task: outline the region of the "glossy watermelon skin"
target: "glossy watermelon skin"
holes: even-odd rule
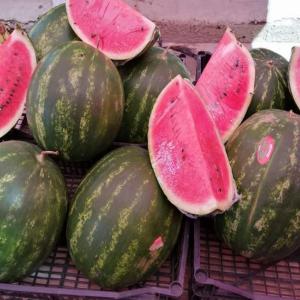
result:
[[[223,214],[216,217],[216,230],[225,243],[237,253],[264,263],[269,263],[287,256],[300,247],[300,238],[299,234],[300,222],[300,204],[299,200],[300,186],[300,179],[298,175],[300,170],[300,154],[299,150],[300,144],[299,134],[300,122],[300,116],[293,113],[280,110],[264,110],[253,115],[240,126],[229,141],[226,148],[241,199],[229,210]]]
[[[167,258],[175,243],[181,226],[182,216],[166,199],[159,187],[151,167],[147,151],[136,146],[127,146],[112,151],[99,161],[86,176],[78,188],[69,214],[67,226],[67,238],[70,254],[77,267],[91,280],[106,288],[122,288],[136,283],[144,279],[157,270],[163,261]]]
[[[124,100],[124,93],[120,75],[111,60],[90,46],[78,41],[73,41],[62,45],[46,55],[39,64],[31,82],[27,99],[27,117],[29,126],[35,139],[42,148],[47,149],[57,150],[63,159],[73,161],[83,161],[93,159],[105,151],[110,146],[118,131],[122,120]]]
[[[287,110],[291,109],[295,106],[292,99],[288,86],[287,74],[288,70],[288,61],[280,55],[268,49],[260,48],[249,50],[255,62],[255,82],[254,93],[249,107],[246,114],[246,118],[258,111],[266,109],[280,109]]]
[[[56,47],[62,44],[73,40],[77,40],[78,38],[70,26],[67,17],[65,4],[62,4],[55,7],[50,10],[37,21],[32,28],[29,33],[29,37],[35,49],[37,58],[39,60],[43,58],[48,52],[52,50]]]
[[[173,78],[179,74],[183,77],[190,79],[190,74],[184,65],[178,57],[166,50],[158,47],[153,47],[140,57],[120,68],[120,71],[123,82],[125,95],[125,105],[123,118],[121,128],[117,138],[119,141],[133,143],[147,143],[148,124],[151,111],[156,100],[162,90]]]
[[[36,146],[25,142],[17,141],[0,142],[0,282],[10,282],[18,280],[33,272],[45,260],[52,250],[61,233],[67,212],[67,200],[66,189],[63,177],[59,169],[52,160],[47,157],[41,158],[40,156],[41,150]]]

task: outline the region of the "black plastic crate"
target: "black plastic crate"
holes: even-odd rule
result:
[[[194,227],[194,260],[193,264],[194,278],[193,290],[194,294],[194,299],[254,299],[258,300],[273,299],[300,299],[300,264],[299,257],[295,255],[271,265],[264,265],[235,254],[221,242],[217,238],[213,230],[213,223],[211,219],[195,220]]]

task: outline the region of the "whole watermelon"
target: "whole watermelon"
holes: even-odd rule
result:
[[[128,146],[112,151],[99,161],[86,176],[76,191],[75,198],[69,214],[67,226],[67,238],[70,254],[76,265],[88,278],[106,288],[121,288],[134,284],[155,272],[170,253],[177,239],[181,224],[182,217],[178,210],[168,202],[159,187],[149,161],[148,152],[141,148],[134,146]]]
[[[70,41],[78,39],[76,35],[73,31],[69,24],[67,16],[65,4],[62,4],[55,7],[50,10],[45,14],[36,22],[32,28],[29,33],[29,37],[35,49],[38,60],[42,59],[49,51],[62,44]]]
[[[293,113],[280,110],[264,110],[253,115],[240,126],[227,144],[227,152],[241,198],[232,208],[223,214],[216,217],[216,228],[219,235],[228,246],[241,255],[266,263],[272,262],[287,256],[300,247],[300,175],[300,141],[299,137],[300,123],[300,116]]]
[[[38,147],[25,142],[17,141],[0,142],[0,282],[11,282],[20,279],[34,271],[47,258],[60,235],[64,222],[67,211],[67,207],[66,188],[64,183],[64,179],[58,167],[46,156],[41,151]]]
[[[40,146],[46,149],[58,150],[63,159],[75,161],[83,161],[92,159],[107,149],[114,139],[120,127],[123,111],[123,87],[119,73],[111,60],[92,47],[82,42],[75,41],[64,44],[47,54],[39,64],[32,79],[27,98],[27,113],[28,123],[34,137]]]
[[[123,142],[136,143],[146,143],[147,141],[148,124],[151,111],[156,100],[163,88],[178,74],[185,78],[190,78],[190,75],[181,60],[175,55],[164,49],[157,47],[153,47],[140,57],[131,62],[127,63],[124,67],[120,68],[120,71],[123,81],[125,96],[125,103],[124,114],[120,131],[118,135],[118,140]]]
[[[249,107],[246,114],[246,118],[258,111],[266,109],[281,109],[288,110],[294,108],[293,101],[289,91],[287,78],[288,66],[288,61],[279,54],[268,49],[260,48],[249,50],[255,62],[255,84],[254,93]]]

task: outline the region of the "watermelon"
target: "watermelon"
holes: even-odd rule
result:
[[[228,246],[241,255],[266,263],[286,257],[300,247],[300,203],[299,199],[300,189],[300,154],[299,150],[300,144],[299,134],[300,122],[300,115],[280,110],[263,110],[253,115],[241,125],[227,143],[227,151],[233,172],[241,198],[233,207],[222,215],[216,216],[216,229],[218,234]]]
[[[250,104],[254,89],[255,75],[255,69],[254,62],[248,50],[240,43],[236,39],[231,30],[228,27],[209,61],[197,82],[196,87],[201,97],[215,122],[223,141],[226,142],[229,137],[242,121]]]
[[[145,279],[159,268],[162,263],[169,255],[177,239],[181,225],[182,215],[166,199],[159,187],[149,161],[148,151],[136,146],[125,146],[112,151],[99,161],[89,172],[78,187],[68,218],[67,227],[67,238],[70,254],[78,269],[82,271],[88,278],[105,288],[123,288]]]
[[[46,54],[48,52],[58,46],[66,42],[78,39],[76,35],[73,31],[69,24],[66,12],[65,4],[62,4],[55,7],[50,10],[45,14],[36,22],[32,28],[29,33],[29,37],[36,51],[37,59],[39,60],[43,58]]]
[[[131,62],[127,63],[124,67],[120,68],[121,76],[123,80],[125,95],[125,105],[124,114],[120,131],[118,137],[119,141],[132,143],[147,143],[148,124],[151,111],[156,100],[163,88],[178,74],[186,78],[190,78],[189,72],[187,70],[184,65],[178,57],[166,50],[158,47],[151,47],[145,54]]]
[[[300,81],[297,80],[300,76],[300,47],[293,47],[292,50],[291,58],[290,59],[288,73],[288,77],[289,87],[294,100],[298,108],[300,109]]]
[[[13,128],[17,121],[21,116],[24,109],[28,87],[34,70],[36,66],[36,61],[35,52],[25,32],[19,29],[15,29],[11,35],[0,45],[0,69],[2,70],[2,74],[0,77],[0,137],[6,134],[9,130]]]
[[[274,108],[288,110],[292,108],[292,98],[289,92],[287,79],[288,65],[288,61],[280,55],[268,49],[259,48],[257,49],[252,49],[250,52],[255,62],[255,83],[254,94],[246,114],[246,117],[248,117],[256,112],[261,110]]]
[[[27,117],[29,126],[35,139],[42,148],[47,149],[58,150],[63,160],[82,161],[93,159],[98,155],[102,153],[110,146],[118,131],[122,120],[124,97],[122,82],[119,73],[111,60],[92,47],[82,42],[74,41],[63,44],[49,52],[40,62],[30,84],[27,101],[28,106]]]
[[[71,26],[80,39],[90,45],[98,49],[113,60],[122,61],[126,61],[131,59],[145,51],[153,45],[159,36],[159,31],[155,24],[137,11],[131,7],[122,0],[116,0],[112,1],[108,0],[67,0],[66,5],[67,13],[69,20]]]
[[[229,163],[221,140],[214,122],[195,89],[187,80],[178,75],[165,88],[159,96],[152,110],[149,123],[148,142],[151,163],[159,183],[167,198],[177,207],[188,214],[197,215],[203,215],[218,211],[224,211],[230,208],[235,199],[235,187]]]
[[[37,146],[21,141],[10,141],[0,143],[0,282],[12,282],[20,279],[37,269],[50,253],[59,237],[64,223],[67,211],[67,200],[66,189],[63,177],[59,169],[52,160],[47,157],[47,153],[41,151]]]

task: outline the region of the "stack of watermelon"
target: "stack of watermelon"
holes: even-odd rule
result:
[[[300,50],[295,48],[288,72],[288,62],[275,53],[265,49],[255,49],[250,52],[237,40],[228,27],[208,64],[194,87],[191,83],[190,74],[180,60],[168,50],[154,46],[159,36],[159,30],[155,24],[121,0],[67,0],[65,4],[51,10],[38,21],[29,33],[29,39],[24,31],[17,29],[8,37],[3,33],[0,85],[0,137],[4,136],[14,125],[22,113],[26,102],[28,126],[39,147],[23,142],[12,141],[0,143],[0,281],[14,281],[27,275],[39,266],[54,246],[65,222],[67,223],[66,234],[70,254],[76,265],[87,277],[105,288],[123,288],[145,279],[157,270],[170,253],[178,237],[182,221],[182,213],[191,217],[214,214],[218,235],[237,253],[265,262],[273,261],[288,255],[300,246],[300,203],[297,198],[300,191],[300,182],[296,173],[300,170],[299,136],[300,115],[282,110],[295,106],[288,88],[288,73],[290,89],[296,103],[300,103],[300,85],[298,81]],[[67,214],[66,189],[61,173],[49,156],[54,154],[67,161],[92,161],[94,165],[78,187]],[[113,141],[132,144],[114,149]],[[149,152],[140,146],[148,144]]]

